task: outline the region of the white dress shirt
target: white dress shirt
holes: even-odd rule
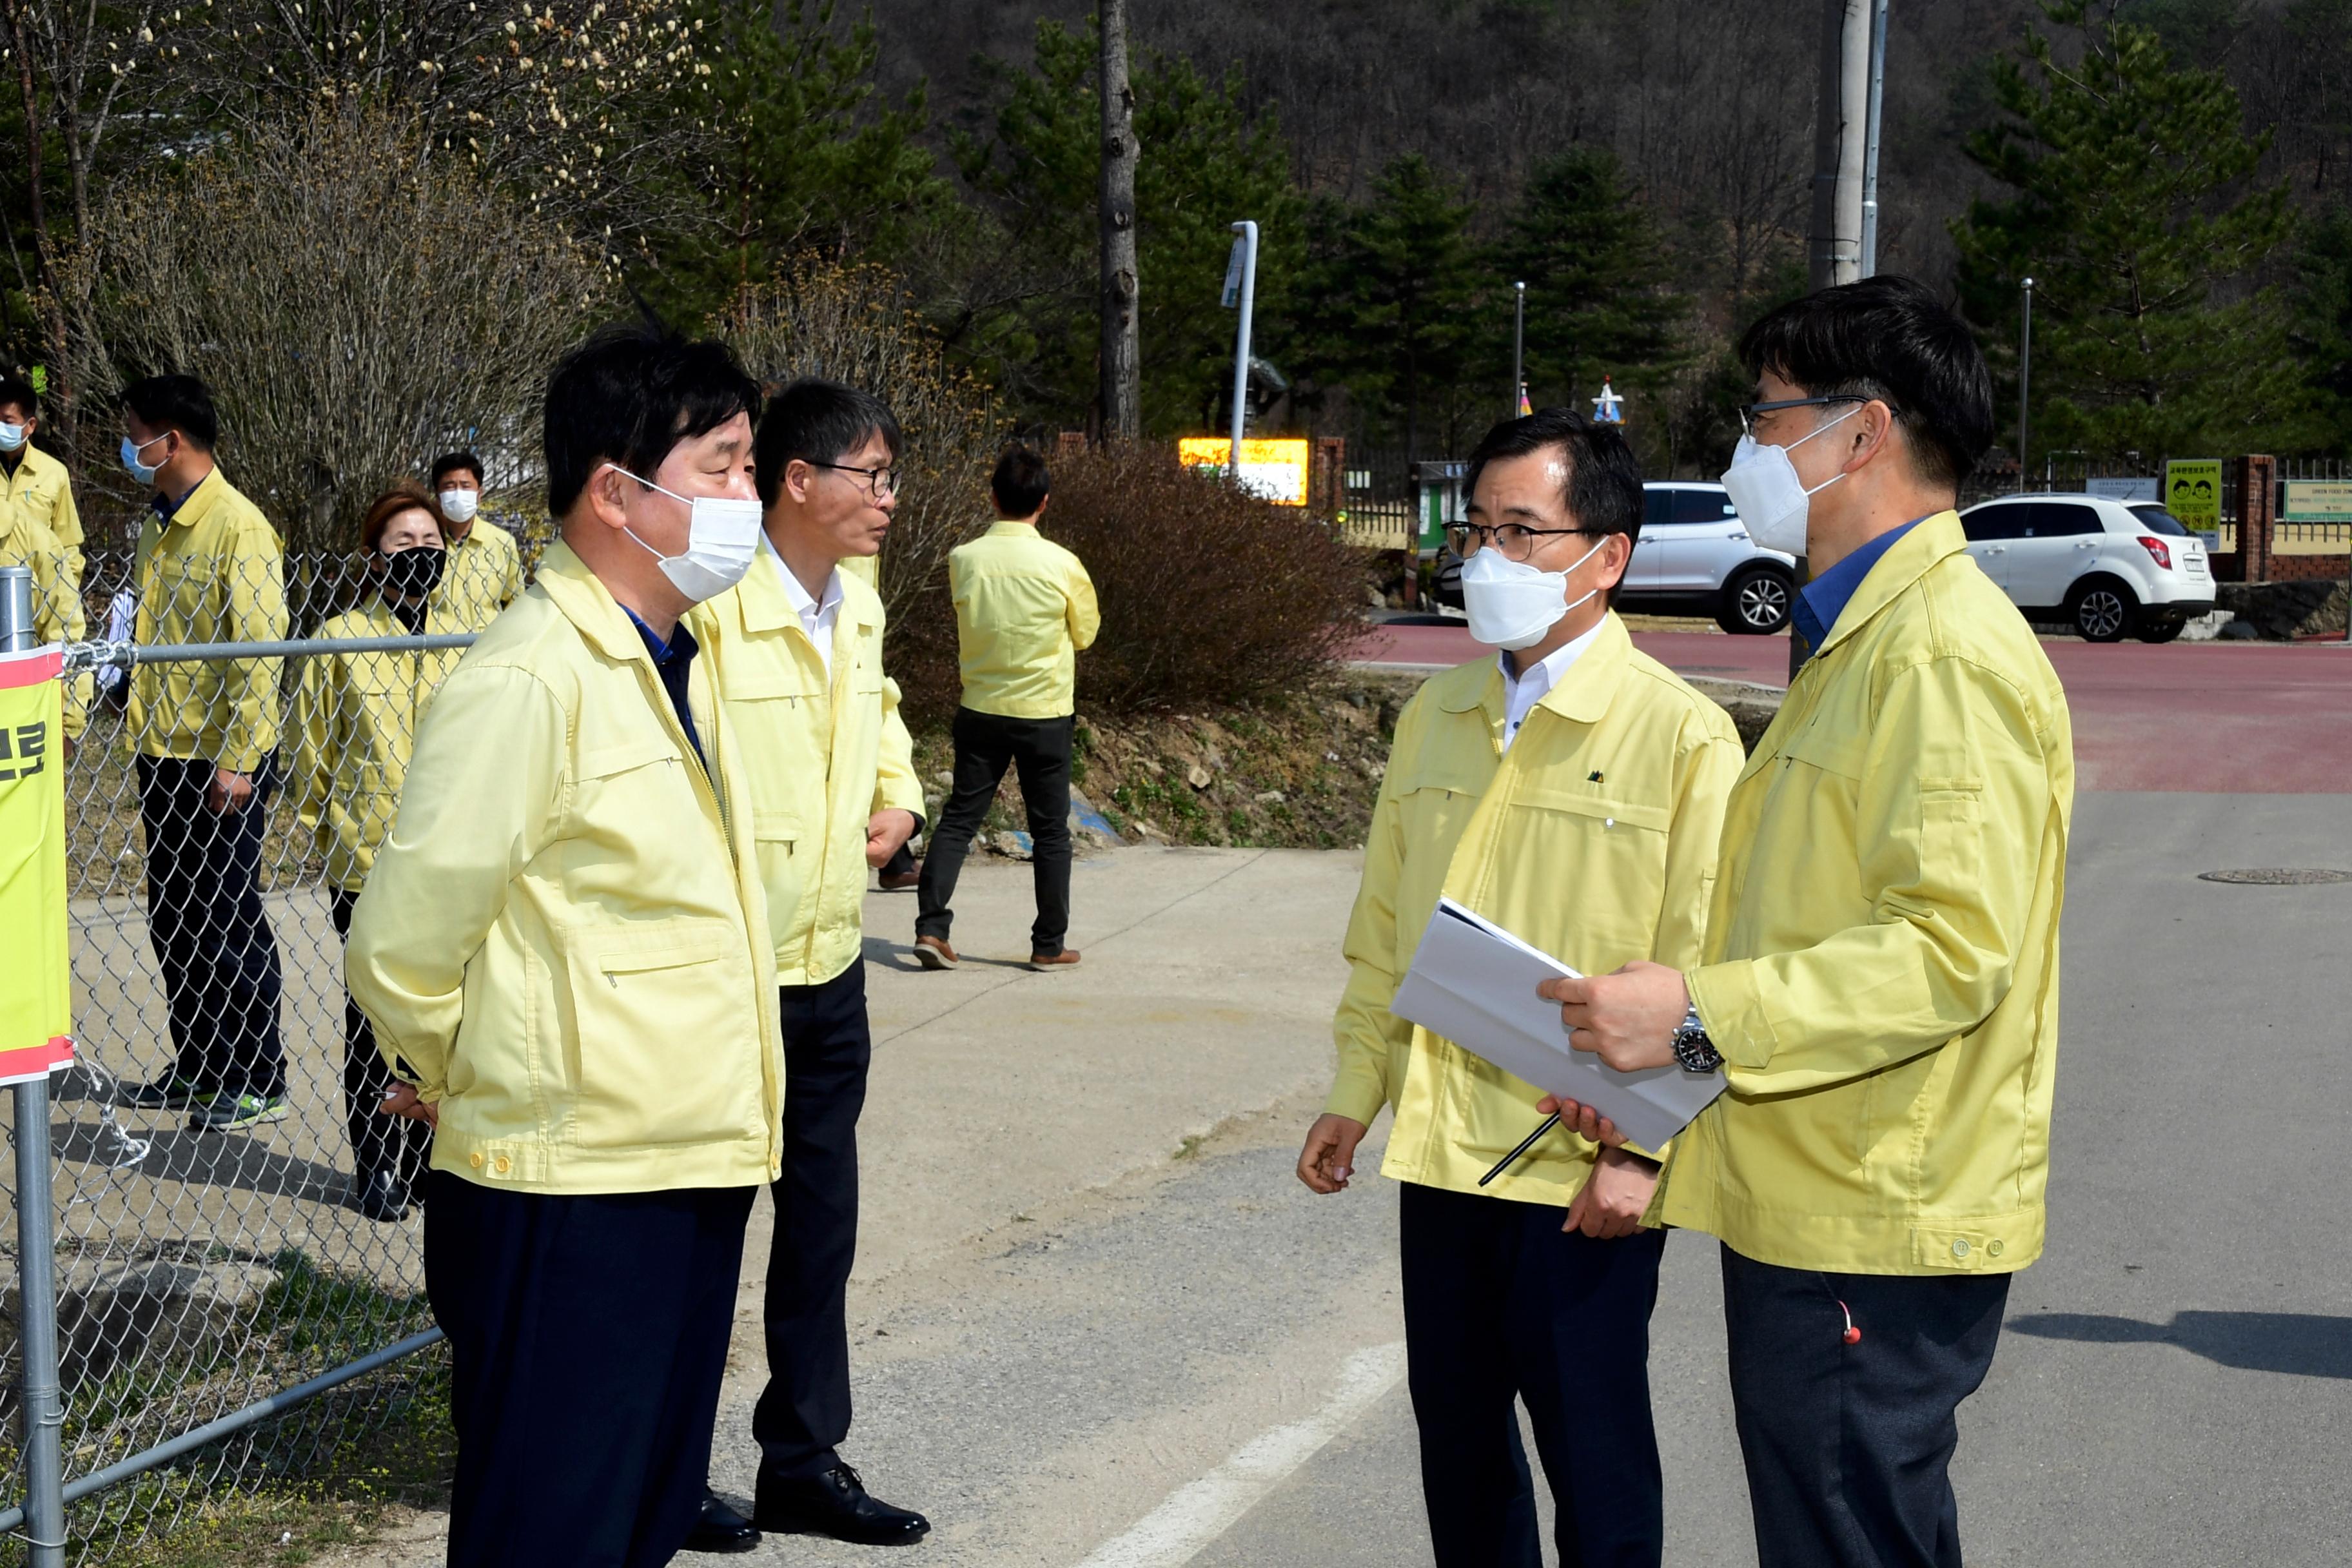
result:
[[[1593,643],[1607,618],[1605,615],[1592,627],[1520,674],[1515,676],[1508,653],[1498,653],[1497,661],[1506,688],[1506,722],[1502,744],[1506,752],[1516,739],[1528,713],[1562,679],[1578,658]]]
[[[843,599],[841,578],[837,568],[829,574],[822,600],[812,597],[798,578],[762,533],[761,545],[772,557],[782,577],[787,597],[819,655],[830,681],[835,628]]]

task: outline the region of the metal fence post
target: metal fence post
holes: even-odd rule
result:
[[[46,1077],[15,1086],[16,1165],[19,1262],[18,1293],[26,1488],[26,1528],[30,1568],[63,1568],[65,1542],[61,1434],[63,1420],[58,1364],[49,1129],[49,1084]],[[26,566],[0,566],[0,651],[19,651],[34,647],[32,574]]]

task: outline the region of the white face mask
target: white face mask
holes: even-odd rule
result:
[[[1809,497],[1845,476],[1842,472],[1808,490],[1796,470],[1789,452],[1860,411],[1853,408],[1787,447],[1760,445],[1749,435],[1742,435],[1729,467],[1719,479],[1752,540],[1762,548],[1801,557],[1807,552]]]
[[[1470,633],[1476,641],[1507,650],[1520,650],[1537,644],[1569,612],[1595,596],[1597,588],[1570,603],[1565,598],[1568,576],[1600,550],[1606,540],[1597,542],[1567,569],[1550,573],[1507,559],[1496,546],[1482,546],[1465,562],[1460,577]]]
[[[478,506],[478,493],[468,489],[455,489],[437,491],[437,498],[443,513],[451,522],[463,523],[470,521],[476,515]]]
[[[664,556],[625,526],[630,538],[656,557],[666,579],[691,603],[701,603],[724,593],[741,580],[755,558],[761,531],[761,508],[757,500],[711,497],[685,497],[607,462],[605,467],[690,507],[690,520],[688,549],[680,555]]]
[[[22,448],[28,435],[26,426],[20,424],[0,423],[0,451],[13,452]]]

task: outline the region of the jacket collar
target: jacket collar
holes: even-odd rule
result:
[[[991,537],[1039,537],[1039,530],[1034,522],[1014,520],[998,519],[992,521],[985,535]]]
[[[1914,526],[1882,554],[1855,589],[1814,655],[1815,658],[1843,641],[1921,580],[1940,560],[1964,550],[1966,540],[1957,511],[1949,509],[1932,514]]]
[[[1612,611],[1606,613],[1592,642],[1560,680],[1535,706],[1579,723],[1595,723],[1605,714],[1622,679],[1633,647],[1621,618]],[[1438,700],[1444,710],[1461,712],[1489,706],[1498,715],[1502,708],[1503,677],[1494,660],[1483,660],[1487,678],[1484,682],[1447,691]]]
[[[544,553],[535,580],[551,600],[589,643],[609,658],[651,666],[651,658],[634,623],[602,582],[560,537]]]
[[[743,626],[754,634],[788,628],[805,631],[782,580],[788,569],[764,535],[751,568],[735,592]],[[842,602],[836,617],[835,646],[853,628],[871,629],[879,624],[880,599],[856,574],[835,570]]]
[[[161,527],[166,530],[183,525],[192,527],[203,521],[231,489],[216,465],[189,492],[167,516],[156,513]]]

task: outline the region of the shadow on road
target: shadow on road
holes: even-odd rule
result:
[[[250,1136],[166,1129],[131,1130],[148,1143],[148,1152],[133,1167],[146,1177],[199,1187],[244,1189],[260,1194],[328,1205],[342,1205],[350,1195],[352,1180],[347,1173],[315,1162],[279,1153]],[[52,1144],[58,1159],[121,1169],[116,1137],[101,1124],[76,1121],[52,1123]]]
[[[2168,1325],[2098,1314],[2042,1313],[2011,1319],[2008,1329],[2036,1337],[2094,1343],[2171,1343],[2230,1368],[2352,1380],[2352,1318],[2295,1313],[2183,1310]]]

